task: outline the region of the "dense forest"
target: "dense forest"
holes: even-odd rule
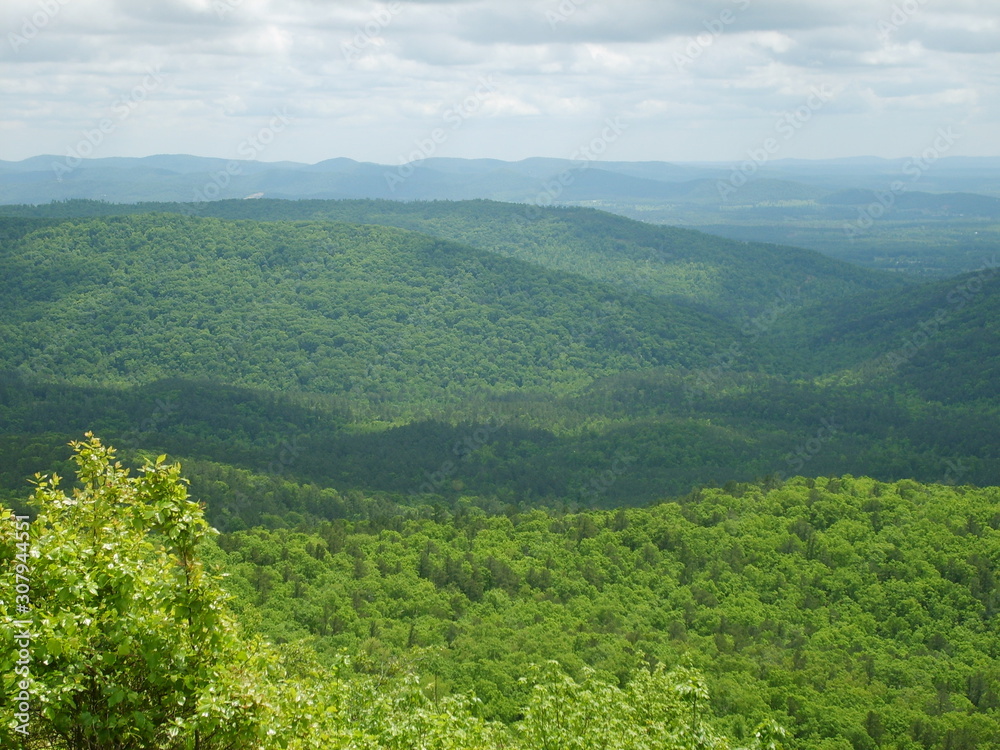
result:
[[[481,200],[467,201],[402,202],[385,200],[295,201],[261,199],[189,203],[149,203],[124,206],[93,201],[70,201],[35,207],[0,207],[0,216],[20,217],[8,232],[65,218],[114,216],[160,212],[229,220],[338,222],[397,227],[589,278],[613,286],[704,306],[742,322],[793,296],[814,301],[832,300],[867,291],[903,288],[908,282],[898,276],[861,269],[814,252],[790,246],[733,241],[691,230],[652,225],[589,209],[537,207]]]
[[[146,383],[165,375],[208,379],[269,389],[340,393],[364,376],[402,401],[434,388],[461,392],[495,386],[556,387],[590,381],[592,376],[667,364],[690,367],[706,364],[714,347],[731,343],[737,332],[695,306],[628,292],[609,292],[593,282],[405,231],[371,226],[238,222],[146,215],[66,223],[33,232],[4,249],[4,266],[11,283],[3,300],[2,361],[11,369],[26,367],[42,377],[75,370],[75,381],[120,384]],[[375,376],[366,375],[366,363],[388,360]]]
[[[636,669],[625,683],[591,667],[568,670],[555,659],[543,660],[520,669],[516,704],[506,700],[504,708],[517,714],[505,722],[475,694],[491,687],[489,681],[474,680],[467,693],[454,690],[392,656],[361,649],[328,654],[315,650],[307,639],[259,638],[241,600],[232,602],[217,568],[221,552],[197,502],[191,499],[179,467],[158,456],[133,476],[115,460],[115,452],[91,435],[73,445],[78,485],[67,495],[56,475],[36,477],[32,515],[9,515],[0,526],[0,582],[6,591],[25,592],[0,600],[3,688],[0,694],[0,737],[5,747],[90,749],[158,748],[212,750],[247,748],[299,750],[344,747],[369,750],[423,748],[438,750],[593,747],[680,750],[697,747],[725,750],[733,746],[719,730],[704,676],[689,664]],[[740,724],[740,748],[763,750],[780,747],[788,731],[768,717],[750,731]],[[308,541],[308,560],[325,566],[328,553]]]
[[[288,484],[388,494],[392,503],[406,505],[422,493],[450,506],[466,495],[482,506],[513,504],[597,507],[642,504],[704,484],[803,473],[994,484],[1000,464],[996,401],[998,279],[992,261],[973,275],[916,287],[795,250],[718,241],[706,235],[650,227],[586,210],[552,209],[528,227],[547,239],[545,255],[586,271],[588,257],[612,258],[586,276],[537,266],[497,246],[459,244],[453,237],[472,239],[477,211],[486,225],[513,223],[522,209],[484,202],[420,204],[240,201],[206,205],[204,212],[382,217],[441,232],[435,236],[392,227],[326,222],[238,221],[159,214],[79,219],[11,219],[0,221],[7,294],[0,301],[0,432],[10,437],[0,463],[1,491],[15,503],[28,476],[67,458],[64,444],[92,428],[124,450],[146,449],[273,476]],[[260,523],[260,510],[238,502],[246,482],[214,471],[205,479],[213,522],[227,529]],[[599,280],[635,269],[643,252],[654,277],[688,289],[688,298]],[[700,287],[684,275],[695,258],[706,278],[742,280]],[[56,206],[61,212],[109,213],[110,204],[83,202]],[[339,510],[318,508],[317,518],[336,518]]]
[[[518,681],[529,663],[556,660],[577,676],[590,667],[611,683],[625,685],[637,673],[660,664],[689,663],[706,673],[714,711],[733,738],[745,740],[751,727],[771,716],[789,729],[803,747],[835,747],[822,739],[843,736],[855,747],[938,747],[985,747],[1000,738],[1000,672],[997,668],[1000,589],[994,575],[1000,549],[1000,490],[889,483],[846,477],[704,490],[642,509],[563,514],[534,511],[494,516],[466,507],[428,518],[396,516],[381,521],[323,523],[317,528],[236,532],[218,540],[239,601],[260,616],[258,628],[277,641],[308,639],[319,652],[361,654],[358,669],[380,669],[387,662],[419,668],[428,688],[476,694],[486,717],[516,721],[532,687]]]
[[[37,478],[31,513],[0,525],[4,586],[28,579],[37,632],[31,652],[34,747],[190,747],[282,747],[461,748],[478,747],[749,748],[986,748],[1000,740],[1000,672],[997,668],[1000,535],[1000,491],[854,478],[794,479],[697,492],[640,509],[570,513],[537,510],[491,514],[474,507],[416,509],[367,520],[299,524],[299,528],[241,530],[214,539],[177,466],[152,459],[133,477],[95,437],[74,444],[77,488],[67,496],[57,477]],[[6,744],[17,737],[16,625],[24,616],[5,598],[4,692],[0,705]]]
[[[33,643],[43,747],[92,747],[129,721],[140,734],[119,747],[593,747],[985,750],[1000,743],[1000,670],[996,667],[1000,514],[1000,416],[998,412],[1000,261],[990,255],[971,273],[923,284],[784,246],[734,241],[576,208],[541,209],[493,202],[282,201],[119,205],[86,201],[4,209],[0,233],[0,501],[30,526],[33,604],[46,637]],[[5,582],[16,590],[19,526],[0,523]],[[14,741],[11,665],[3,661],[5,740]],[[149,695],[177,707],[143,714]],[[5,625],[17,621],[13,600],[3,597]]]

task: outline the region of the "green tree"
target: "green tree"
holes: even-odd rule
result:
[[[217,578],[207,572],[197,557],[198,546],[211,531],[198,504],[190,500],[178,465],[167,465],[162,456],[133,476],[114,459],[114,451],[89,433],[85,442],[73,442],[79,484],[67,495],[58,476],[37,476],[31,501],[38,513],[30,528],[30,555],[21,569],[30,578],[30,613],[18,613],[11,596],[3,598],[0,661],[3,677],[0,729],[3,747],[89,749],[162,748],[256,748],[266,739],[271,705],[262,677],[270,659],[267,649],[240,638]],[[31,645],[28,736],[18,733],[14,699],[25,675],[15,673],[15,622],[30,621]],[[18,549],[15,523],[0,522],[3,591],[14,591]]]
[[[585,670],[584,679],[579,683],[564,673],[557,662],[550,661],[538,668],[538,680],[533,687],[530,701],[517,731],[524,740],[523,747],[539,750],[587,750],[594,748],[629,750],[729,750],[732,746],[726,738],[713,731],[699,716],[699,704],[708,704],[709,695],[701,675],[691,668],[681,668],[668,672],[661,665],[652,671],[640,670],[626,688],[622,689],[597,678],[592,670]],[[769,721],[759,726],[749,744],[744,746],[753,750],[781,750],[786,733],[779,725]]]

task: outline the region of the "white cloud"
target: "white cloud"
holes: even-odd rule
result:
[[[472,92],[481,78],[494,76],[496,88],[447,146],[450,155],[519,158],[535,155],[565,156],[566,144],[582,140],[607,117],[628,116],[634,124],[615,145],[617,159],[684,159],[737,158],[746,141],[771,128],[776,114],[796,105],[814,85],[830,85],[842,93],[808,125],[824,138],[800,138],[815,157],[855,155],[862,144],[879,144],[881,156],[897,156],[900,121],[923,133],[950,122],[967,122],[970,134],[958,148],[969,154],[1000,154],[998,81],[993,71],[1000,69],[1000,20],[996,0],[950,0],[949,5],[924,3],[900,17],[889,0],[710,0],[390,0],[383,2],[337,0],[51,0],[57,10],[42,17],[37,0],[4,0],[0,26],[0,159],[18,159],[41,153],[62,153],[159,65],[164,80],[130,111],[129,124],[105,140],[96,156],[181,152],[228,157],[275,107],[287,107],[294,123],[259,158],[315,161],[338,156],[390,162]]]

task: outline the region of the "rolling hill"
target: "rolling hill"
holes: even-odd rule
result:
[[[259,221],[291,220],[330,221],[393,226],[460,243],[555,270],[565,271],[624,289],[695,305],[735,320],[739,324],[786,304],[790,298],[817,302],[847,297],[866,291],[900,288],[907,284],[903,279],[858,268],[800,248],[726,240],[689,230],[651,225],[594,210],[574,208],[541,209],[489,201],[431,202],[359,201],[280,201],[263,199],[250,201],[224,201],[188,204],[148,204],[122,205],[93,202],[66,202],[31,208],[7,208],[6,213],[39,219],[114,215],[160,211]]]
[[[1000,183],[997,179],[996,159],[949,157],[935,161],[932,169],[925,169],[912,159],[857,158],[812,161],[789,159],[703,163],[625,162],[532,158],[514,162],[486,159],[426,158],[407,164],[376,164],[335,157],[315,164],[210,159],[184,155],[159,155],[151,157],[88,159],[70,164],[64,156],[39,156],[19,162],[0,162],[0,214],[4,204],[33,204],[86,199],[120,202],[198,202],[255,197],[274,199],[386,199],[396,201],[458,201],[482,199],[520,203],[528,210],[537,205],[586,206],[653,223],[695,228],[734,239],[806,247],[841,260],[907,275],[939,278],[973,269],[982,244],[995,251]]]
[[[775,347],[782,354],[780,367],[804,366],[801,372],[836,377],[855,382],[891,382],[894,387],[910,389],[931,401],[948,403],[971,402],[995,402],[1000,373],[1000,334],[996,322],[1000,314],[1000,258],[985,258],[981,269],[958,277],[884,295],[864,295],[850,301],[804,308],[795,316],[776,321],[775,336],[782,342]]]
[[[604,288],[580,276],[538,268],[518,260],[393,228],[315,222],[308,224],[237,222],[163,214],[69,221],[30,232],[1,250],[6,292],[0,304],[2,319],[0,358],[5,368],[76,383],[139,384],[167,376],[210,379],[250,387],[335,394],[348,392],[356,381],[365,380],[388,396],[435,391],[472,392],[488,388],[566,388],[589,382],[596,376],[653,366],[693,368],[706,364],[716,348],[735,340],[736,328],[693,304]]]
[[[38,471],[74,472],[66,442],[94,429],[133,466],[164,452],[182,460],[191,493],[223,535],[200,546],[212,571],[222,571],[240,623],[278,644],[295,671],[305,662],[335,694],[449,707],[439,726],[489,726],[495,738],[515,736],[543,691],[581,692],[590,717],[598,689],[611,715],[621,713],[620,685],[645,684],[651,665],[683,663],[681,689],[713,697],[700,722],[745,743],[776,717],[802,748],[981,748],[996,744],[999,679],[995,665],[997,491],[1000,475],[999,341],[997,258],[973,274],[920,286],[792,248],[727,241],[690,231],[653,227],[593,210],[557,208],[535,211],[493,202],[260,201],[155,206],[76,202],[13,211],[0,225],[0,501],[25,512],[26,479]],[[536,685],[522,678],[546,658],[563,665]],[[328,737],[353,729],[353,722],[327,711]],[[368,730],[400,737],[395,719]]]
[[[214,481],[195,476],[216,524],[237,527],[294,512],[329,518],[355,506],[301,499],[325,488],[379,495],[386,507],[468,499],[485,507],[641,504],[700,484],[799,472],[993,483],[1000,474],[1000,438],[988,384],[972,364],[989,343],[991,283],[960,316],[939,328],[940,366],[918,370],[931,345],[892,368],[871,365],[906,344],[906,335],[952,291],[947,287],[919,287],[794,249],[726,242],[693,232],[652,227],[586,209],[547,209],[526,222],[520,207],[491,203],[284,202],[263,200],[205,204],[197,209],[229,218],[138,213],[151,207],[82,202],[39,207],[36,217],[1,221],[3,270],[8,292],[0,302],[3,433],[9,436],[2,473],[9,492],[22,483],[31,466],[51,465],[61,443],[91,427],[131,450],[155,450],[199,459]],[[131,215],[59,220],[56,213]]]

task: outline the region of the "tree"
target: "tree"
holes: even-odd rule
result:
[[[0,699],[0,745],[11,747],[122,750],[129,748],[209,749],[258,747],[266,739],[270,704],[264,676],[271,659],[267,648],[241,639],[216,576],[209,575],[198,558],[198,546],[211,532],[199,504],[190,500],[178,465],[167,465],[163,455],[133,476],[114,459],[114,451],[88,432],[85,442],[72,442],[78,485],[67,495],[58,476],[37,476],[30,502],[38,511],[30,527],[30,554],[18,561],[18,532],[29,524],[0,521],[3,592],[15,591],[18,570],[30,580],[30,612],[18,612],[14,598],[5,596],[1,608],[3,693]],[[17,653],[14,636],[30,630],[30,679],[15,671]],[[15,701],[26,681],[29,715],[26,725],[14,717],[24,705]]]
[[[684,666],[668,672],[661,665],[652,671],[639,670],[624,690],[597,678],[593,670],[585,670],[583,680],[579,683],[564,673],[557,662],[551,661],[537,667],[537,680],[518,732],[523,739],[523,747],[538,750],[585,750],[598,747],[613,750],[728,750],[732,747],[730,741],[713,731],[699,716],[699,703],[707,704],[709,696],[701,674]],[[770,720],[759,726],[746,748],[750,750],[781,750],[786,731]]]

